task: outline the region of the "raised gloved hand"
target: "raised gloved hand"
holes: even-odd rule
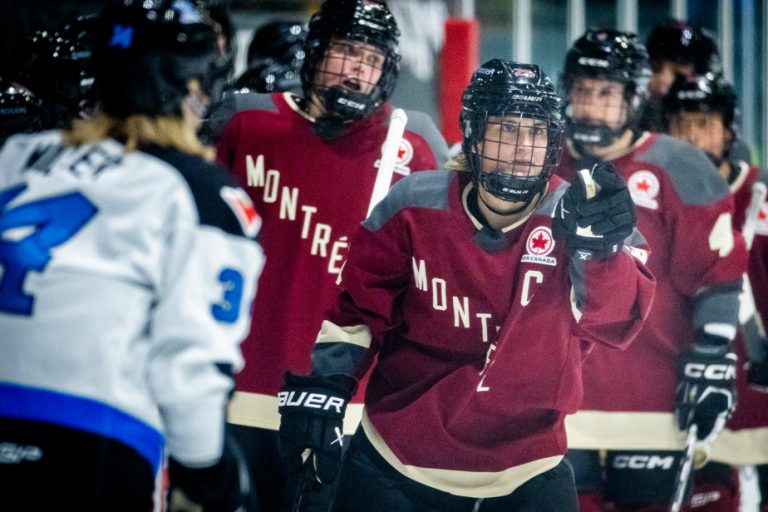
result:
[[[285,384],[278,395],[281,418],[279,433],[279,449],[285,470],[289,474],[300,471],[306,460],[314,474],[316,480],[322,484],[332,483],[340,470],[343,442],[343,420],[347,404],[354,386],[354,379],[345,375],[322,376],[302,376],[287,372],[284,377]]]
[[[553,234],[556,239],[564,241],[571,255],[578,254],[583,259],[599,259],[613,256],[622,249],[624,240],[632,233],[636,223],[636,212],[634,204],[624,181],[617,173],[613,164],[592,158],[583,158],[578,163],[577,179],[566,191],[558,203],[554,212],[552,224]]]
[[[681,355],[678,361],[679,383],[676,393],[676,416],[679,429],[686,430],[693,424],[698,425],[697,438],[700,444],[710,444],[724,427],[725,423],[732,413],[736,405],[735,388],[737,355],[725,344],[718,346],[697,344]]]
[[[190,512],[195,511],[214,512],[257,511],[258,507],[254,489],[250,486],[251,478],[239,447],[233,439],[228,436],[225,439],[223,454],[218,463],[205,467],[191,467],[183,464],[170,456],[168,464],[168,474],[170,485],[168,496],[168,511],[173,512]]]

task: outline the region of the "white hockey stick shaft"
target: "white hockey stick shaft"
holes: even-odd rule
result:
[[[745,220],[741,230],[746,243],[747,249],[750,250],[754,240],[756,226],[760,211],[761,205],[765,203],[766,197],[768,190],[763,182],[754,182],[752,189],[752,196],[745,215]]]
[[[750,360],[761,362],[765,360],[768,355],[764,340],[766,336],[765,329],[755,307],[754,298],[748,274],[743,275],[743,289],[740,301],[739,319],[746,349]],[[757,223],[761,207],[765,202],[768,191],[765,184],[757,181],[753,184],[751,199],[745,214],[745,219],[742,228],[742,234],[748,250],[750,250],[754,240]]]
[[[670,505],[669,512],[680,512],[682,506],[684,501],[693,465],[694,454],[694,450],[697,434],[697,424],[692,424],[689,428],[687,435],[685,447],[682,460],[677,474],[675,491]]]
[[[594,198],[599,191],[599,186],[592,177],[591,173],[591,169],[585,169],[578,170],[578,178],[583,183],[585,190],[585,198],[588,200]],[[601,238],[603,235],[596,235],[592,232],[591,225],[584,228],[577,226],[577,235],[585,237],[597,238]]]
[[[382,155],[379,163],[379,167],[369,205],[366,217],[370,214],[373,209],[386,195],[391,185],[392,178],[399,148],[407,122],[407,115],[403,109],[395,108],[392,112],[388,132],[382,150]]]

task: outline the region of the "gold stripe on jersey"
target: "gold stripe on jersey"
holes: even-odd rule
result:
[[[573,415],[566,417],[566,427],[569,449],[610,450],[669,450],[676,451],[684,449],[685,435],[679,431],[673,413],[649,412],[626,412],[580,411]],[[736,431],[728,429],[723,430],[710,448],[709,460],[735,465],[744,464],[768,464],[768,427],[764,428],[746,429]]]
[[[403,464],[388,447],[368,418],[363,410],[362,426],[368,439],[377,451],[392,467],[405,476],[424,485],[459,496],[478,498],[489,498],[507,495],[529,480],[557,466],[564,459],[561,455],[543,458],[497,472],[482,472],[428,468]]]
[[[280,423],[280,416],[278,412],[278,400],[276,396],[238,391],[234,395],[229,405],[227,421],[232,424],[277,431]],[[350,403],[347,407],[344,423],[344,435],[351,435],[355,432],[363,414],[363,404]]]
[[[339,326],[331,322],[324,320],[315,343],[332,343],[343,342],[359,346],[365,349],[370,347],[372,337],[369,328],[364,324],[349,326]]]

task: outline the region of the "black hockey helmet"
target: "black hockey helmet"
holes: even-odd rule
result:
[[[647,41],[647,50],[653,67],[664,61],[668,61],[683,64],[693,64],[695,74],[704,74],[708,72],[720,73],[722,68],[718,46],[713,35],[701,27],[691,26],[683,21],[670,19],[654,27]]]
[[[284,63],[290,63],[299,69],[304,60],[305,52],[304,47],[308,30],[306,24],[297,21],[283,20],[274,20],[257,28],[253,35],[247,51],[247,66],[252,67],[266,59],[272,59]]]
[[[635,129],[640,117],[642,106],[648,95],[648,86],[651,74],[647,51],[635,34],[609,29],[589,30],[573,44],[567,53],[560,86],[562,95],[565,100],[565,118],[569,134],[575,142],[599,146],[607,146],[628,129]],[[624,125],[615,129],[603,123],[585,122],[573,119],[571,115],[570,102],[570,91],[575,79],[581,77],[599,79],[617,82],[624,85],[624,97],[627,108],[627,115]]]
[[[369,0],[326,0],[316,14],[310,20],[305,48],[306,56],[300,73],[305,96],[310,101],[312,94],[323,104],[328,116],[346,121],[351,121],[367,116],[386,102],[393,92],[399,72],[400,55],[398,49],[398,40],[400,33],[394,17],[384,2]],[[359,41],[373,46],[381,50],[385,56],[380,78],[370,93],[359,93],[341,86],[323,87],[316,80],[319,68],[332,41],[338,39]]]
[[[664,98],[662,103],[666,122],[668,127],[673,118],[683,112],[710,113],[716,113],[721,115],[723,126],[732,134],[725,148],[726,157],[736,134],[735,122],[737,103],[737,96],[733,87],[720,74],[708,73],[689,79],[683,76],[678,76],[667,94]],[[723,158],[719,155],[708,155],[718,164]]]
[[[53,30],[37,30],[28,41],[21,66],[17,73],[16,78],[37,95],[44,105],[45,111],[43,122],[46,128],[59,128],[68,127],[73,119],[87,118],[95,108],[93,59],[92,58],[92,36],[96,26],[96,17],[91,15],[79,17]]]
[[[487,62],[474,72],[470,82],[463,94],[460,121],[463,137],[462,149],[468,160],[475,184],[484,188],[494,196],[507,201],[528,203],[543,189],[559,163],[564,141],[564,130],[561,115],[562,102],[556,92],[554,85],[538,66],[533,64],[523,64],[497,59]],[[539,174],[525,176],[513,175],[499,171],[483,172],[482,160],[490,157],[483,154],[483,147],[490,116],[501,117],[523,117],[544,121],[547,127],[547,145],[543,168]],[[494,164],[500,169],[512,163],[498,160]]]
[[[188,94],[188,82],[197,78],[203,92],[211,99],[218,98],[225,84],[221,76],[220,69],[226,59],[217,45],[218,32],[207,14],[198,4],[189,0],[124,0],[118,4],[107,6],[99,17],[99,27],[94,36],[94,53],[97,95],[101,109],[107,114],[121,119],[135,114],[178,117],[182,115],[181,102]]]
[[[305,57],[305,51],[304,47],[307,33],[307,28],[306,24],[294,21],[276,20],[259,27],[254,34],[248,49],[248,69],[236,80],[235,89],[247,89],[264,93],[301,89],[301,70]]]
[[[43,129],[43,109],[42,102],[29,90],[16,82],[0,77],[0,145],[2,145],[9,136],[18,133],[34,132]]]

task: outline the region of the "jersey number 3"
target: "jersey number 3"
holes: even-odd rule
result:
[[[29,270],[40,272],[48,265],[51,258],[51,249],[64,243],[76,234],[97,213],[97,208],[81,194],[77,192],[51,197],[20,205],[10,209],[5,208],[9,203],[26,189],[26,184],[0,192],[0,296],[0,311],[27,316],[32,314],[34,298],[23,291],[24,281]]]

